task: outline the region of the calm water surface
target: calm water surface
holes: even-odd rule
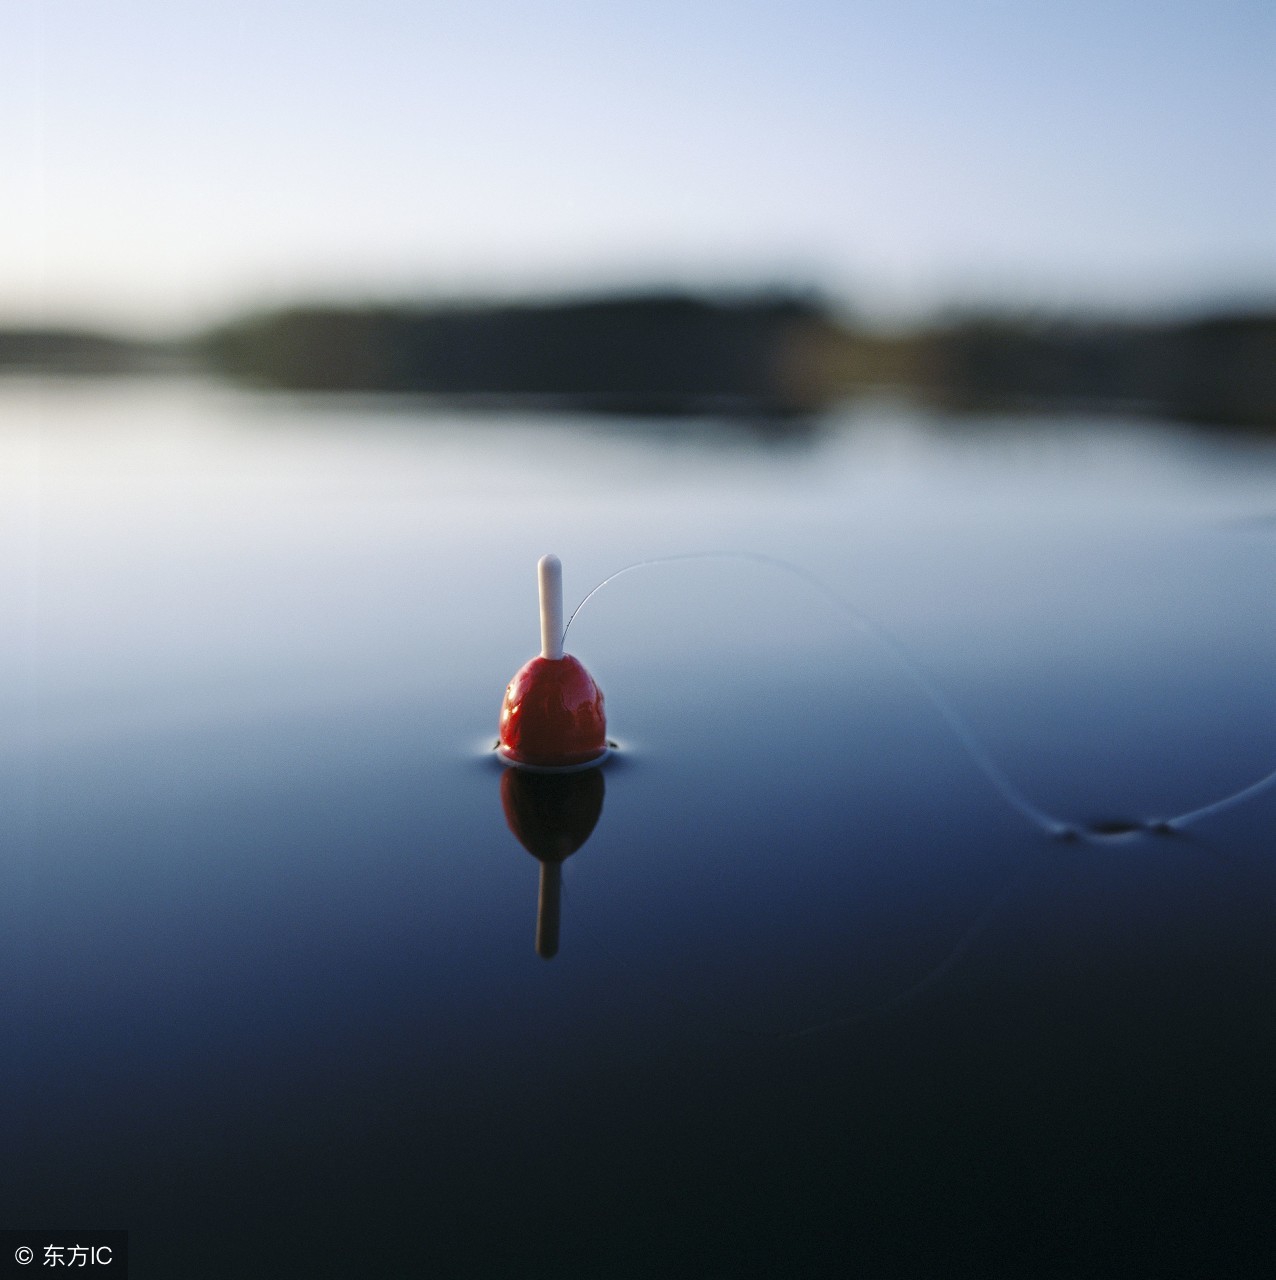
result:
[[[1095,418],[954,421],[887,404],[853,408],[793,437],[715,424],[431,412],[411,403],[299,402],[192,384],[37,384],[0,384],[0,875],[0,1226],[127,1227],[136,1275],[155,1277],[821,1275],[1249,1276],[1270,1270],[1276,788],[1160,835],[1138,827],[1206,807],[1276,768],[1276,447],[1171,426]],[[722,552],[772,557],[679,559],[626,573],[588,601],[567,640],[604,687],[618,755],[604,770],[554,786],[505,775],[490,753],[503,684],[538,645],[534,560],[547,549],[563,556],[569,607],[613,571],[646,558]],[[558,917],[554,958],[536,954],[541,880]]]

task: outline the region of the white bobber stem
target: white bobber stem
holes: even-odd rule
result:
[[[563,602],[561,561],[556,555],[548,554],[539,559],[538,566],[542,658],[556,661],[563,659]]]

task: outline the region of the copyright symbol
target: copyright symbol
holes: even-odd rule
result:
[[[21,1246],[16,1250],[14,1255],[15,1259],[19,1264],[24,1266],[29,1264],[33,1261],[34,1255],[33,1250],[26,1246]]]

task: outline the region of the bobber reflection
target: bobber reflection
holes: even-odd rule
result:
[[[546,774],[510,769],[502,774],[501,795],[506,822],[514,836],[541,863],[535,951],[546,960],[558,954],[561,908],[561,863],[585,844],[592,833],[601,814],[605,790],[603,773],[599,768],[571,774]]]

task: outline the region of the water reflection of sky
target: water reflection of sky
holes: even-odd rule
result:
[[[534,559],[549,548],[564,556],[569,601],[630,560],[709,549],[762,550],[813,572],[905,643],[1009,778],[1040,807],[1082,823],[1165,816],[1206,803],[1271,768],[1276,756],[1270,579],[1273,455],[1268,445],[1116,423],[951,426],[883,406],[828,423],[802,447],[730,449],[711,428],[675,444],[659,433],[504,416],[421,420],[410,406],[323,408],[167,386],[4,390],[3,709],[5,1089],[3,1201],[24,1221],[117,1221],[169,1261],[200,1240],[211,1268],[251,1246],[285,1275],[303,1237],[345,1258],[371,1222],[387,1259],[425,1227],[450,1267],[604,1274],[619,1251],[652,1268],[675,1256],[748,1274],[804,1233],[816,1255],[888,1249],[905,1227],[933,1247],[969,1248],[955,1220],[1084,1222],[1070,1259],[1133,1257],[1121,1225],[1195,1212],[1176,1244],[1204,1264],[1261,1247],[1250,1170],[1269,1117],[1261,1068],[1270,1035],[1270,793],[1177,836],[1054,841],[1006,804],[891,652],[800,576],[745,560],[684,561],[633,572],[593,597],[568,637],[605,688],[618,753],[592,833],[562,866],[559,953],[547,964],[533,946],[541,868],[516,839],[490,743],[503,682],[536,646]],[[1003,1233],[989,1270],[1022,1275],[1033,1247]],[[1228,1190],[1232,1255],[1215,1247],[1213,1187]],[[570,1180],[579,1216],[544,1225]],[[1112,1213],[1075,1207],[1084,1187],[1101,1188]],[[905,1212],[943,1187],[949,1211]]]

